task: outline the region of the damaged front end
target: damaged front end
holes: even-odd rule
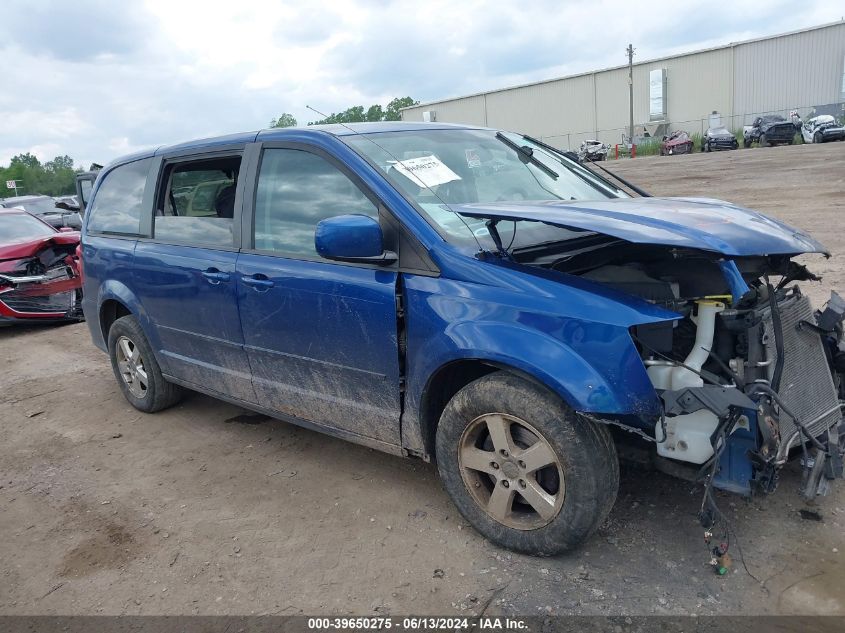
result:
[[[809,299],[793,283],[796,270],[808,279],[807,271],[789,262],[787,270],[754,270],[758,275],[736,299],[733,294],[687,297],[674,307],[683,317],[674,323],[649,329],[633,328],[632,334],[652,382],[663,401],[664,413],[655,425],[657,466],[665,465],[660,460],[673,460],[694,466],[696,478],[708,478],[714,487],[746,495],[755,491],[772,492],[778,484],[778,471],[797,450],[801,455],[805,473],[801,493],[808,501],[827,492],[831,480],[842,477],[842,419],[840,398],[843,360],[840,343],[845,305],[834,293],[824,312],[814,312]],[[781,280],[776,286],[769,282],[768,275],[780,272]]]
[[[492,231],[501,220],[539,222],[574,231],[568,240],[509,251],[499,248],[499,256],[530,267],[542,267],[580,278],[660,306],[678,315],[676,320],[634,325],[629,331],[664,410],[656,419],[633,413],[615,418],[586,416],[634,432],[621,434],[660,471],[706,483],[704,512],[717,513],[708,490],[713,487],[745,495],[758,491],[769,493],[777,487],[779,470],[791,457],[800,457],[804,472],[801,495],[809,500],[826,493],[832,480],[843,477],[842,399],[845,394],[845,344],[841,343],[845,303],[834,293],[823,311],[816,311],[796,283],[819,279],[792,259],[800,253],[827,253],[821,244],[794,228],[757,213],[715,200],[640,198],[594,202],[461,205],[459,213],[470,218],[486,218]]]
[[[79,320],[83,319],[81,307],[81,269],[76,250],[79,243],[78,234],[67,233],[23,246],[16,246],[13,256],[0,260],[0,321],[9,323],[19,320]]]

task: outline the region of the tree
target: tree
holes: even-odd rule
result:
[[[270,128],[284,128],[297,126],[297,122],[296,118],[292,115],[285,112],[280,115],[277,119],[271,119],[270,124]]]
[[[385,117],[384,120],[391,121],[396,121],[401,120],[400,108],[408,107],[419,104],[419,102],[408,96],[409,97],[395,98],[388,103],[385,113]]]
[[[380,121],[384,120],[384,113],[383,109],[381,105],[376,104],[369,107],[365,115],[365,120],[369,122]]]
[[[354,106],[337,113],[332,113],[324,119],[308,123],[308,125],[383,121],[394,121],[401,120],[400,108],[411,106],[420,103],[409,97],[395,98],[388,103],[387,107],[383,108],[380,104],[375,104],[366,109],[362,105]]]
[[[52,196],[68,195],[75,192],[75,179],[74,162],[72,158],[66,155],[57,157],[42,164],[37,157],[30,153],[24,153],[11,158],[9,167],[0,167],[0,181],[15,180],[18,184],[18,195],[40,194]],[[0,197],[14,195],[13,191],[4,191]]]
[[[70,156],[66,155],[62,156],[58,156],[52,160],[44,164],[45,170],[49,171],[70,170],[74,170],[74,161]]]

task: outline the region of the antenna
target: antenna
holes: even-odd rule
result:
[[[481,252],[485,251],[474,232],[464,218],[450,207],[426,182],[414,175],[414,177],[419,182],[436,198],[440,201],[443,206],[454,214],[461,221],[471,234]],[[358,136],[362,137],[380,149],[398,163],[407,169],[404,163],[391,152],[368,136],[356,130],[341,121],[337,123]],[[323,117],[327,119],[328,115],[306,104],[306,108],[311,110]],[[413,174],[411,170],[407,172]]]

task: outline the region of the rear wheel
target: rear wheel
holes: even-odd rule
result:
[[[108,338],[108,348],[114,374],[125,397],[135,408],[150,413],[158,411],[174,405],[180,400],[182,392],[179,387],[165,380],[151,348],[139,324],[134,316],[125,316],[115,321],[110,328]]]
[[[465,387],[446,405],[437,430],[436,453],[439,472],[445,488],[463,516],[484,536],[503,547],[535,555],[552,555],[577,547],[595,531],[608,514],[615,500],[619,479],[618,462],[614,444],[607,428],[589,421],[576,414],[555,395],[534,384],[503,371],[483,377]]]

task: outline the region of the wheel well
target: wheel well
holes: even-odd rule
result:
[[[458,391],[471,382],[496,371],[500,368],[478,359],[469,359],[452,362],[442,367],[430,378],[422,397],[421,416],[422,429],[426,452],[430,455],[434,456],[435,437],[436,431],[442,412],[447,404]]]
[[[108,334],[112,324],[120,317],[131,315],[131,311],[119,301],[115,300],[106,300],[100,308],[99,321],[100,326],[103,336],[103,341],[108,342]]]

